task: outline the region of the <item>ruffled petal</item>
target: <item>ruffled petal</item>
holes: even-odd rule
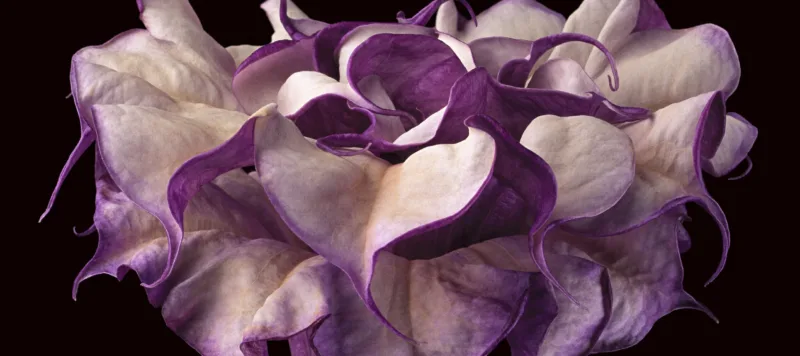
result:
[[[681,30],[653,30],[634,33],[614,54],[619,69],[621,86],[618,91],[612,91],[600,84],[601,92],[611,101],[620,105],[641,107],[656,110],[710,91],[722,91],[727,98],[736,90],[740,76],[740,66],[737,53],[727,32],[718,26],[709,24]],[[611,70],[606,67],[597,71],[586,70],[599,84]]]
[[[373,106],[358,94],[349,86],[321,73],[312,71],[296,72],[289,77],[279,91],[277,101],[279,112],[294,120],[305,137],[318,138],[333,134],[350,133],[364,133],[386,140],[393,140],[405,131],[402,122],[398,117],[376,114],[362,108]],[[380,82],[373,81],[362,86],[364,94],[377,104],[383,107],[394,108],[393,103]]]
[[[607,211],[595,217],[575,221],[563,226],[573,232],[596,236],[606,236],[617,235],[642,225],[671,209],[688,201],[696,201],[705,207],[718,222],[723,236],[723,256],[715,277],[723,266],[729,242],[727,223],[720,208],[707,193],[702,180],[699,162],[713,157],[720,145],[725,127],[725,107],[722,92],[703,94],[656,111],[653,118],[623,125],[621,129],[631,138],[634,146],[636,162],[636,175],[633,183],[619,202]]]
[[[170,109],[180,102],[200,103],[236,111],[241,108],[231,89],[231,78],[236,64],[230,54],[203,31],[196,16],[186,1],[139,0],[138,4],[142,19],[147,29],[128,30],[102,45],[83,48],[73,56],[70,75],[71,91],[81,123],[81,138],[62,170],[42,219],[51,209],[61,185],[73,166],[95,139],[94,118],[90,109],[94,104],[128,104]]]
[[[617,50],[628,38],[633,33],[644,30],[671,29],[663,13],[658,7],[654,0],[585,0],[569,17],[564,26],[564,32],[584,34],[597,39],[613,52]],[[603,64],[604,59],[602,54],[596,49],[577,43],[570,43],[555,49],[550,58],[568,58],[573,60],[586,68],[588,72],[594,74],[599,70],[598,66]]]
[[[758,129],[736,113],[730,113],[726,116],[725,133],[719,147],[714,155],[711,159],[704,159],[702,169],[716,177],[727,175],[745,159],[753,146],[758,134]]]
[[[175,208],[172,195],[168,198],[167,188],[171,178],[183,162],[222,143],[236,132],[248,117],[242,113],[219,109],[197,104],[182,104],[170,111],[149,107],[129,105],[96,105],[91,108],[95,118],[98,138],[98,149],[112,179],[132,201],[158,218],[166,228],[170,243],[171,253],[163,277],[169,273],[180,245],[182,212],[189,200],[185,200],[182,208]],[[144,283],[159,283],[162,278],[157,281],[148,280]]]
[[[264,10],[273,29],[272,42],[293,39],[292,35],[287,32],[287,24],[292,31],[296,31],[305,36],[311,36],[329,24],[323,22],[311,19],[291,0],[268,0],[261,4],[261,8]],[[281,8],[283,2],[286,10],[285,14],[281,14]]]
[[[591,352],[609,352],[631,347],[640,341],[649,331],[656,321],[673,310],[687,308],[701,310],[713,317],[708,310],[697,302],[683,290],[683,270],[679,254],[678,237],[685,233],[680,223],[686,210],[682,207],[677,207],[646,224],[625,234],[602,238],[592,238],[570,235],[561,231],[554,230],[549,250],[567,254],[588,255],[593,261],[607,267],[610,279],[612,304],[611,317]]]
[[[587,116],[561,117],[549,115],[539,117],[532,121],[523,134],[520,140],[521,144],[543,158],[554,172],[558,187],[557,200],[551,219],[556,220],[595,216],[609,209],[619,201],[633,182],[635,173],[634,148],[630,138],[621,130],[599,119]]]
[[[383,325],[363,303],[346,274],[320,257],[307,260],[291,275],[277,292],[269,297],[254,319],[253,327],[248,330],[246,340],[253,342],[274,338],[274,334],[290,334],[303,330],[292,343],[293,349],[301,354],[312,349],[323,355],[371,355],[380,354],[403,355],[479,355],[488,353],[507,333],[517,320],[527,297],[530,279],[537,277],[535,273],[515,271],[495,267],[494,262],[507,263],[508,250],[496,242],[503,238],[452,252],[437,259],[410,261],[383,251],[375,268],[375,281],[370,289],[382,314],[405,334],[413,338],[412,342],[404,340]],[[282,310],[294,310],[299,312],[288,315]]]
[[[279,91],[284,83],[293,73],[314,70],[313,55],[314,38],[295,41],[284,40],[271,43],[260,48],[254,52],[239,65],[232,80],[233,91],[246,112],[251,113],[268,104],[276,102]]]
[[[347,79],[355,91],[376,107],[390,110],[395,108],[381,106],[365,93],[372,82],[378,81],[386,91],[394,107],[410,114],[420,120],[437,111],[446,105],[450,88],[456,80],[467,72],[459,57],[445,43],[434,37],[414,34],[376,34],[363,41],[351,54],[347,71]]]
[[[259,121],[256,130],[256,166],[265,189],[283,218],[309,246],[348,274],[359,292],[371,308],[375,310],[368,293],[375,259],[379,251],[396,240],[414,234],[418,234],[443,225],[460,215],[468,208],[488,180],[492,169],[495,151],[491,136],[475,129],[468,139],[458,144],[433,146],[416,153],[403,164],[391,166],[379,159],[366,155],[339,157],[321,151],[305,139],[291,122],[283,118],[275,117]]]
[[[340,79],[339,75],[338,56],[336,52],[341,41],[346,35],[357,27],[362,25],[369,24],[366,22],[339,22],[326,27],[321,30],[316,34],[316,38],[314,46],[314,69],[319,72],[338,80]]]
[[[482,38],[493,37],[506,37],[529,41],[560,32],[564,24],[564,17],[533,0],[503,0],[476,16],[477,24],[468,22],[459,15],[454,2],[450,1],[442,5],[438,10],[436,22],[436,30],[449,34],[466,43]]]

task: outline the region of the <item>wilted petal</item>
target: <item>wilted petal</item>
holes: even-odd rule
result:
[[[727,32],[716,25],[701,25],[690,29],[676,30],[654,30],[638,32],[630,36],[623,46],[613,53],[619,70],[621,84],[619,90],[613,91],[600,85],[601,92],[611,101],[618,105],[633,106],[656,110],[710,91],[722,91],[726,97],[732,94],[738,85],[740,74],[740,65],[735,49]],[[586,70],[600,84],[611,69],[607,68],[596,71]]]
[[[739,115],[734,113],[729,113],[726,117],[725,133],[718,149],[712,158],[703,160],[703,169],[714,176],[719,177],[728,174],[746,158],[755,141],[758,134],[758,129]]]
[[[255,51],[260,48],[260,46],[248,45],[238,45],[234,46],[230,46],[225,48],[233,58],[235,62],[235,66],[237,67]]]
[[[123,192],[135,203],[157,217],[164,225],[170,240],[171,256],[164,275],[168,273],[180,246],[180,218],[183,212],[174,211],[167,199],[167,186],[173,174],[183,162],[222,143],[236,132],[248,117],[244,114],[197,104],[181,104],[173,112],[150,107],[127,105],[96,105],[91,108],[96,121],[99,152],[110,175]],[[145,283],[154,283],[149,280]]]
[[[297,31],[304,36],[310,36],[328,25],[326,23],[311,19],[295,4],[290,0],[268,0],[261,4],[261,8],[266,12],[269,21],[273,29],[272,42],[284,40],[291,40],[292,36],[287,32],[286,25],[292,26],[293,30]],[[281,2],[284,2],[286,7],[286,18],[281,20]]]
[[[553,244],[550,249],[562,253],[588,255],[594,261],[607,267],[610,277],[612,304],[611,316],[592,352],[607,352],[614,351],[635,345],[646,335],[657,320],[673,310],[687,308],[701,310],[711,314],[682,289],[683,273],[678,247],[678,236],[686,233],[680,223],[685,212],[682,207],[678,207],[642,226],[625,234],[601,238],[581,237],[554,230],[551,240]]]
[[[313,52],[314,38],[295,41],[285,40],[271,43],[260,48],[254,52],[237,68],[232,84],[236,97],[247,112],[251,113],[268,104],[276,102],[280,88],[289,77],[296,72],[313,70]]]
[[[564,32],[584,34],[597,39],[613,52],[617,50],[628,38],[632,33],[645,30],[666,29],[670,28],[663,13],[658,7],[654,0],[585,0],[569,17],[564,26]],[[595,74],[604,60],[603,55],[596,49],[577,43],[571,43],[559,47],[554,50],[550,58],[570,58],[586,68],[588,72]]]
[[[469,43],[477,39],[489,37],[506,37],[524,40],[532,40],[560,32],[564,24],[564,17],[533,0],[502,0],[477,16],[477,26],[472,22],[468,22],[459,15],[454,2],[450,1],[441,6],[437,14],[436,29],[454,36],[464,42]]]
[[[508,263],[508,251],[494,240],[476,246],[455,251],[432,260],[410,261],[383,251],[375,268],[375,280],[371,288],[372,295],[384,316],[404,334],[413,338],[413,345],[395,334],[381,323],[363,303],[346,274],[320,257],[307,260],[292,274],[278,291],[269,297],[254,319],[253,327],[248,330],[246,340],[256,341],[274,338],[273,334],[288,334],[311,327],[307,332],[297,334],[305,340],[294,340],[292,349],[317,349],[321,355],[372,355],[379,354],[402,355],[478,355],[487,353],[504,337],[515,322],[525,301],[530,279],[535,278],[535,273],[508,270],[495,267],[493,262]],[[290,315],[284,311],[292,310],[297,312]]]
[[[671,209],[688,201],[697,201],[713,215],[720,227],[723,237],[723,256],[716,276],[722,268],[729,243],[727,225],[724,215],[705,190],[700,170],[700,161],[713,157],[722,139],[725,122],[725,106],[721,92],[703,94],[658,110],[653,118],[622,125],[622,129],[633,141],[636,163],[636,176],[633,183],[619,202],[610,209],[596,217],[571,222],[564,226],[571,231],[589,235],[600,236],[616,235],[640,226]]]

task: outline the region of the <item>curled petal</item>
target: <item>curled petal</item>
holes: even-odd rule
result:
[[[245,114],[194,104],[181,104],[173,112],[150,107],[129,105],[94,105],[92,109],[97,131],[98,149],[112,179],[131,200],[159,219],[166,229],[170,244],[170,257],[161,279],[143,281],[151,285],[162,281],[169,273],[180,246],[182,211],[173,210],[173,196],[168,200],[167,187],[171,177],[183,162],[218,145],[235,133],[247,118]]]
[[[495,79],[503,65],[514,59],[523,59],[529,54],[530,50],[531,42],[522,40],[505,37],[486,37],[472,41],[469,44],[476,66],[484,67]]]
[[[406,24],[411,24],[423,26],[427,24],[443,3],[449,2],[449,0],[433,0],[425,7],[410,19],[406,18],[404,12],[400,11],[397,15],[398,22]],[[466,0],[458,0],[467,10],[477,26],[477,20],[474,11]]]
[[[291,39],[298,40],[307,38],[328,25],[325,23],[311,19],[298,7],[290,0],[266,0],[261,6],[267,15],[269,21],[274,31],[272,38],[272,42]]]
[[[534,72],[526,87],[531,88],[549,89],[562,91],[579,95],[590,93],[590,92],[599,93],[600,91],[598,87],[591,78],[578,63],[568,59],[557,58],[546,62]]]
[[[738,85],[740,74],[740,65],[735,49],[727,32],[716,25],[701,25],[689,29],[679,30],[652,30],[635,33],[613,54],[619,66],[620,80],[625,83],[618,91],[611,91],[601,85],[601,92],[611,101],[620,105],[633,106],[656,110],[710,91],[722,91],[726,98],[732,94]],[[598,66],[599,70],[594,72],[587,68],[587,72],[598,82],[612,70],[608,67]]]
[[[316,35],[316,39],[314,45],[314,69],[319,72],[335,79],[339,80],[339,74],[338,57],[335,53],[341,40],[351,31],[357,27],[362,25],[369,24],[366,22],[339,22],[326,27],[319,31]]]
[[[297,72],[313,70],[312,52],[314,43],[314,38],[295,41],[285,40],[271,43],[260,48],[243,61],[237,69],[232,82],[233,90],[237,98],[247,112],[251,113],[268,104],[276,102],[279,91],[284,82],[293,74]]]
[[[494,37],[506,37],[530,41],[560,32],[564,24],[564,17],[533,0],[502,0],[477,16],[474,23],[469,23],[459,15],[454,2],[449,0],[439,8],[436,21],[436,30],[452,35],[467,44],[481,38]]]
[[[704,159],[703,164],[703,170],[717,177],[723,176],[728,174],[746,158],[754,143],[758,134],[758,129],[736,113],[728,113],[724,131],[725,133],[719,147],[714,155],[711,159]]]
[[[586,0],[569,16],[564,27],[564,32],[580,33],[597,39],[607,47],[610,51],[615,52],[628,38],[633,33],[646,30],[671,29],[663,13],[658,7],[654,0],[616,0],[612,1],[596,0]],[[550,58],[566,58],[574,60],[594,75],[599,65],[603,64],[602,53],[595,48],[591,48],[577,43],[569,43],[554,49]]]
[[[688,201],[696,201],[710,212],[720,227],[723,238],[723,255],[719,266],[712,279],[720,272],[723,267],[729,243],[727,223],[723,213],[706,192],[702,179],[700,166],[703,159],[711,159],[719,147],[725,128],[725,107],[722,93],[715,92],[700,95],[657,111],[653,118],[623,125],[622,129],[632,139],[636,160],[636,176],[633,183],[619,202],[609,210],[593,218],[582,219],[568,223],[562,227],[576,233],[597,236],[612,236],[634,229],[658,217],[671,209]]]
[[[391,108],[381,107],[371,98],[365,95],[365,87],[377,79],[382,84],[395,107],[416,116],[419,121],[447,105],[448,90],[457,79],[467,72],[458,56],[443,42],[433,37],[422,35],[377,34],[372,36],[355,49],[350,58],[347,71],[348,81],[355,91],[375,106],[384,109]]]

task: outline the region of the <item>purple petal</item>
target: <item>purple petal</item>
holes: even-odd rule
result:
[[[316,39],[314,45],[314,69],[319,72],[335,79],[339,80],[339,72],[338,59],[335,53],[342,39],[351,31],[357,27],[362,25],[369,24],[366,22],[339,22],[326,27],[319,31],[316,35]]]
[[[628,38],[633,33],[647,30],[670,29],[663,13],[656,4],[654,0],[625,0],[619,1],[587,0],[582,2],[578,9],[571,14],[564,25],[564,32],[583,34],[597,39],[613,52],[617,50]],[[578,43],[566,44],[555,49],[550,58],[566,58],[571,59],[587,69],[591,74],[595,73],[596,66],[603,63],[602,53],[597,50]]]
[[[564,24],[564,17],[533,0],[502,0],[477,16],[474,23],[469,23],[459,15],[454,3],[450,1],[439,7],[436,22],[436,30],[449,34],[466,43],[482,38],[493,37],[506,37],[530,41],[560,32]]]
[[[758,129],[736,113],[728,113],[724,131],[725,133],[718,149],[712,158],[703,160],[703,169],[716,177],[727,175],[735,168],[746,158],[754,143],[758,134]]]
[[[404,24],[410,24],[424,26],[428,23],[440,6],[450,0],[433,0],[425,7],[410,19],[406,18],[404,12],[400,11],[397,15],[397,21]],[[468,11],[477,26],[477,20],[474,11],[466,0],[458,0]]]
[[[274,31],[272,38],[272,42],[283,40],[289,40],[293,39],[298,40],[311,36],[318,31],[327,26],[326,23],[310,19],[305,13],[290,0],[267,0],[260,6],[266,13],[269,21]]]
[[[247,112],[251,113],[268,104],[276,102],[280,88],[291,75],[297,72],[313,70],[313,54],[314,38],[295,41],[280,41],[271,43],[257,50],[238,67],[232,81],[233,91],[241,104]]]
[[[349,60],[347,76],[350,84],[356,92],[375,106],[382,108],[364,93],[364,81],[377,76],[397,109],[410,113],[420,120],[442,108],[447,104],[448,90],[458,78],[465,74],[466,70],[457,55],[444,43],[436,38],[424,35],[384,34],[377,34],[370,37],[354,50]]]
[[[594,261],[607,267],[611,286],[612,310],[610,319],[592,352],[610,352],[633,346],[645,336],[656,321],[673,310],[687,308],[701,310],[711,315],[707,310],[684,291],[682,286],[683,274],[678,245],[678,237],[685,233],[680,223],[685,213],[684,207],[677,207],[646,224],[625,234],[602,238],[590,238],[577,236],[554,230],[551,249],[565,253],[587,255]]]
[[[651,119],[622,125],[621,129],[632,138],[636,160],[636,176],[634,182],[619,202],[612,208],[596,217],[584,219],[568,223],[564,227],[573,232],[595,236],[606,236],[617,235],[636,228],[656,218],[672,208],[688,201],[696,201],[706,208],[720,226],[723,238],[723,255],[719,267],[712,280],[721,270],[725,260],[729,243],[729,234],[724,214],[706,191],[702,179],[700,168],[702,160],[712,158],[720,145],[725,127],[725,106],[722,93],[716,92],[700,95],[657,111]]]

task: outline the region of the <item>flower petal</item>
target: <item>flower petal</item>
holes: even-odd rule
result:
[[[414,344],[410,343],[396,335],[382,324],[363,303],[346,274],[320,257],[307,260],[291,275],[277,292],[269,297],[254,319],[254,327],[249,329],[245,340],[255,341],[273,338],[274,333],[284,335],[311,327],[299,335],[304,339],[293,342],[293,352],[298,348],[314,349],[324,355],[369,355],[380,354],[403,355],[475,355],[488,353],[505,335],[515,322],[525,302],[529,281],[535,274],[501,269],[488,264],[497,256],[487,251],[500,252],[502,257],[508,255],[491,240],[483,250],[465,248],[431,260],[410,261],[383,251],[375,268],[375,281],[371,287],[372,293],[382,313],[405,334],[414,336]],[[282,310],[298,310],[297,314],[288,315]]]
[[[602,120],[587,116],[560,117],[549,115],[536,118],[530,123],[520,139],[521,144],[543,158],[554,172],[558,188],[557,199],[551,220],[595,216],[614,206],[623,196],[634,180],[634,148],[630,138],[622,131]]]
[[[167,230],[171,249],[169,261],[162,277],[166,277],[178,252],[181,238],[180,234],[182,211],[175,211],[167,198],[167,186],[173,174],[183,162],[218,145],[236,132],[248,117],[244,114],[197,104],[179,104],[172,112],[149,107],[119,104],[121,105],[96,105],[91,108],[96,121],[99,151],[110,175],[120,188],[132,201],[158,218]],[[144,281],[150,283],[161,282],[161,278],[157,281]]]
[[[73,56],[70,74],[71,92],[80,119],[81,137],[62,170],[42,219],[48,214],[65,179],[73,166],[95,139],[94,120],[90,108],[96,104],[130,104],[166,108],[173,107],[176,102],[202,103],[231,110],[240,109],[230,85],[234,62],[230,54],[203,31],[196,16],[186,1],[173,2],[152,0],[143,0],[138,2],[141,17],[147,28],[126,31],[100,46],[83,48]],[[174,24],[170,22],[167,18],[174,19]]]
[[[513,59],[521,59],[526,57],[530,53],[531,42],[522,40],[505,37],[485,37],[473,41],[469,43],[476,66],[483,67],[491,74],[493,78],[496,78],[502,66]]]
[[[529,41],[560,32],[564,24],[564,17],[533,0],[503,0],[476,16],[477,25],[468,22],[459,15],[453,1],[449,1],[441,6],[437,14],[436,30],[452,35],[467,44],[477,39],[489,37],[506,37]]]
[[[531,78],[526,87],[531,88],[549,89],[562,91],[579,95],[584,95],[591,92],[598,93],[600,92],[599,88],[594,81],[583,69],[578,63],[570,59],[561,58],[557,58],[546,62],[533,72]]]
[[[289,77],[279,91],[277,101],[279,112],[294,120],[305,137],[318,138],[333,134],[348,133],[368,133],[374,136],[392,141],[405,131],[402,122],[398,117],[376,114],[362,109],[373,106],[355,92],[351,87],[321,73],[312,71],[296,72]],[[394,108],[390,98],[379,82],[366,83],[363,88],[366,95],[383,107]],[[361,108],[352,108],[355,104]]]
[[[644,225],[624,234],[601,238],[581,237],[554,230],[550,250],[558,250],[564,253],[587,255],[594,261],[607,267],[611,283],[612,311],[608,322],[592,352],[610,352],[633,346],[645,336],[656,321],[673,310],[687,308],[701,310],[712,316],[707,310],[684,291],[682,285],[683,273],[678,246],[678,236],[683,228],[680,223],[685,213],[684,207],[677,207]]]
[[[656,110],[710,91],[722,91],[726,97],[732,94],[738,85],[740,74],[740,65],[735,49],[727,32],[716,25],[701,25],[689,29],[679,30],[653,30],[634,33],[628,40],[614,55],[619,69],[621,86],[616,92],[600,85],[601,92],[611,101],[619,105],[633,106]],[[586,70],[598,82],[611,71],[608,67],[594,72]]]
[[[391,166],[376,158],[365,155],[338,157],[319,150],[302,136],[297,128],[288,120],[276,117],[259,121],[261,126],[256,128],[256,166],[265,189],[283,218],[308,245],[331,262],[345,270],[364,299],[371,305],[368,289],[377,252],[396,240],[411,234],[417,234],[445,224],[461,214],[469,206],[488,180],[494,159],[494,145],[490,135],[475,129],[468,139],[458,144],[433,146],[419,152],[400,165]]]
[[[248,45],[236,45],[232,46],[226,47],[226,49],[233,58],[235,62],[235,66],[237,67],[255,51],[260,48],[260,46]]]
[[[313,52],[314,38],[295,41],[277,41],[259,48],[238,67],[232,81],[233,91],[246,112],[251,113],[268,104],[276,102],[280,88],[289,77],[296,72],[313,70]]]
[[[376,34],[367,39],[352,53],[347,70],[347,79],[355,91],[375,106],[384,109],[395,109],[381,106],[372,98],[365,95],[365,85],[376,80],[370,77],[376,78],[383,87],[396,108],[411,114],[420,120],[437,111],[446,105],[450,88],[456,80],[467,72],[459,57],[444,43],[436,38],[424,35],[392,34]]]
[[[758,129],[739,115],[734,113],[729,113],[726,117],[725,133],[719,147],[713,157],[703,161],[703,169],[716,177],[727,175],[746,158],[755,141],[758,134]]]
[[[549,255],[548,259],[552,270],[561,283],[576,299],[581,305],[575,303],[542,281],[531,287],[526,310],[514,328],[508,336],[508,340],[513,353],[523,355],[572,355],[587,354],[594,346],[608,322],[611,315],[611,301],[609,275],[604,267],[587,259],[566,255]]]
[[[434,30],[423,26],[397,24],[377,23],[373,23],[355,27],[344,35],[339,41],[334,52],[338,61],[338,75],[340,81],[347,81],[348,77],[347,72],[349,67],[349,63],[354,52],[362,43],[375,35],[382,34],[410,34],[434,36],[435,34]]]
[[[288,33],[284,23],[285,22],[295,30],[306,36],[311,36],[316,32],[327,26],[327,23],[310,19],[292,0],[268,0],[261,4],[261,8],[264,10],[273,29],[272,42],[284,40],[291,40],[292,36]],[[280,7],[282,2],[286,2],[286,19],[282,21]]]
[[[584,34],[597,39],[613,52],[617,50],[628,38],[631,34],[639,31],[670,28],[663,13],[656,4],[654,0],[585,0],[569,17],[564,26],[564,32]],[[554,50],[550,58],[568,58],[573,60],[586,68],[589,73],[595,75],[604,61],[602,53],[596,49],[576,43],[571,43],[559,47]]]
[[[651,221],[676,206],[689,201],[696,201],[706,208],[717,221],[723,236],[723,256],[715,277],[722,268],[729,242],[727,223],[720,208],[707,193],[702,181],[700,162],[713,156],[721,142],[725,123],[725,108],[722,92],[703,94],[658,110],[653,118],[623,125],[622,129],[632,139],[636,161],[636,176],[633,183],[618,203],[607,211],[595,217],[570,222],[562,226],[572,232],[596,236],[609,236],[621,234]]]

